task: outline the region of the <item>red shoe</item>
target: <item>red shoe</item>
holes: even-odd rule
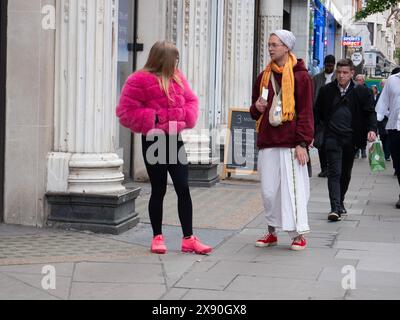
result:
[[[306,239],[304,237],[300,237],[302,238],[298,241],[294,240],[292,244],[291,249],[295,251],[301,251],[306,249],[307,243]]]
[[[167,250],[164,240],[164,239],[163,235],[159,235],[155,237],[154,236],[151,247],[151,252],[157,254],[166,254]]]
[[[278,239],[276,235],[269,233],[262,238],[256,241],[256,247],[265,247],[276,246],[278,243]]]
[[[193,236],[188,239],[184,238],[183,237],[182,244],[182,252],[187,253],[191,253],[202,254],[204,255],[210,253],[212,250],[212,248],[206,245],[202,244],[199,240],[199,239],[194,236]]]

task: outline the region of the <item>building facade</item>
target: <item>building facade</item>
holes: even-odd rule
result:
[[[350,1],[344,0],[312,0],[309,7],[310,13],[310,17],[309,21],[310,27],[309,50],[309,66],[316,65],[319,67],[313,73],[323,70],[323,62],[326,55],[333,55],[338,59],[342,57],[344,53],[341,41],[344,34],[346,17],[350,8],[351,8]]]
[[[396,64],[395,62],[396,42],[397,23],[396,19],[389,19],[393,10],[390,9],[383,12],[372,15],[360,21],[349,24],[348,35],[357,36],[362,37],[362,43],[361,48],[355,49],[363,55],[363,62],[360,71],[372,77],[387,77]],[[365,7],[367,1],[355,0],[353,3],[353,9],[355,13]],[[348,50],[348,57],[351,57],[352,50]]]
[[[332,52],[339,58],[344,53],[339,43],[345,27],[344,0],[329,1],[295,0],[32,0],[7,1],[1,0],[0,26],[1,56],[0,70],[5,69],[3,82],[0,79],[0,140],[1,186],[0,219],[6,223],[39,226],[53,225],[74,227],[107,232],[120,232],[136,224],[138,215],[134,211],[134,200],[138,193],[134,181],[146,178],[139,137],[120,127],[115,116],[115,108],[124,82],[131,73],[143,67],[150,49],[156,41],[165,39],[174,42],[180,50],[180,67],[200,100],[200,119],[196,128],[185,133],[189,158],[193,164],[220,164],[215,154],[224,143],[229,111],[233,107],[249,108],[251,101],[252,86],[255,78],[268,62],[267,41],[269,33],[274,30],[284,28],[292,30],[298,38],[294,54],[308,62]],[[92,206],[88,213],[83,209]]]

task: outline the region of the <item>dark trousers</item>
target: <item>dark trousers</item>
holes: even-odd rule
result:
[[[390,147],[390,143],[388,135],[388,131],[386,129],[387,122],[387,118],[384,119],[386,120],[378,122],[378,133],[382,142],[383,147],[385,156],[385,159],[390,159],[391,154]]]
[[[326,151],[326,147],[324,146],[318,150],[319,157],[321,169],[321,172],[323,172],[327,171],[327,164]]]
[[[389,137],[387,134],[385,135],[380,136],[382,143],[385,156],[386,161],[387,160],[390,159],[391,155],[391,150]]]
[[[154,236],[162,234],[163,204],[167,189],[167,178],[169,173],[172,179],[175,190],[178,197],[178,212],[184,236],[189,237],[193,235],[193,209],[188,180],[188,166],[183,142],[179,140],[177,136],[164,136],[162,140],[158,137],[153,141],[147,141],[146,137],[142,136],[142,151],[147,171],[150,179],[152,190],[149,205],[149,213]],[[154,153],[155,145],[158,141],[163,141],[155,154],[157,158],[165,160],[158,163],[154,163],[154,159],[150,159]],[[178,154],[184,157],[184,161],[180,161]]]
[[[328,134],[326,138],[326,144],[325,142],[328,170],[328,186],[332,212],[340,213],[339,211],[344,202],[345,198],[351,179],[351,175],[353,167],[355,154],[355,149],[351,138],[343,138],[337,137]]]
[[[391,152],[392,157],[395,170],[400,186],[400,131],[394,130],[389,130],[388,137],[390,142]]]

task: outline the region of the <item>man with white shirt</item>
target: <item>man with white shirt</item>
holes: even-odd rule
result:
[[[398,181],[400,187],[400,68],[396,68],[392,73],[393,75],[389,77],[382,92],[376,107],[376,110],[378,121],[382,121],[386,115],[388,118],[386,129],[388,130],[388,135],[390,143],[391,153]],[[396,205],[396,208],[400,209],[400,195],[399,200]]]

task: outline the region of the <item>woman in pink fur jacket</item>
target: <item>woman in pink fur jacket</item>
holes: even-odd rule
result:
[[[184,76],[177,68],[179,60],[179,52],[173,44],[165,41],[159,41],[152,47],[145,67],[129,77],[123,89],[117,111],[117,115],[122,126],[129,128],[133,132],[142,134],[142,151],[152,188],[152,192],[149,204],[149,213],[154,236],[151,246],[151,252],[164,255],[167,251],[162,231],[163,203],[167,188],[167,174],[170,173],[178,199],[178,212],[183,231],[182,252],[192,252],[198,254],[207,254],[211,252],[212,248],[201,243],[197,237],[193,236],[193,209],[188,180],[188,165],[185,147],[179,134],[185,129],[190,129],[195,127],[198,117],[198,98],[193,92]]]

